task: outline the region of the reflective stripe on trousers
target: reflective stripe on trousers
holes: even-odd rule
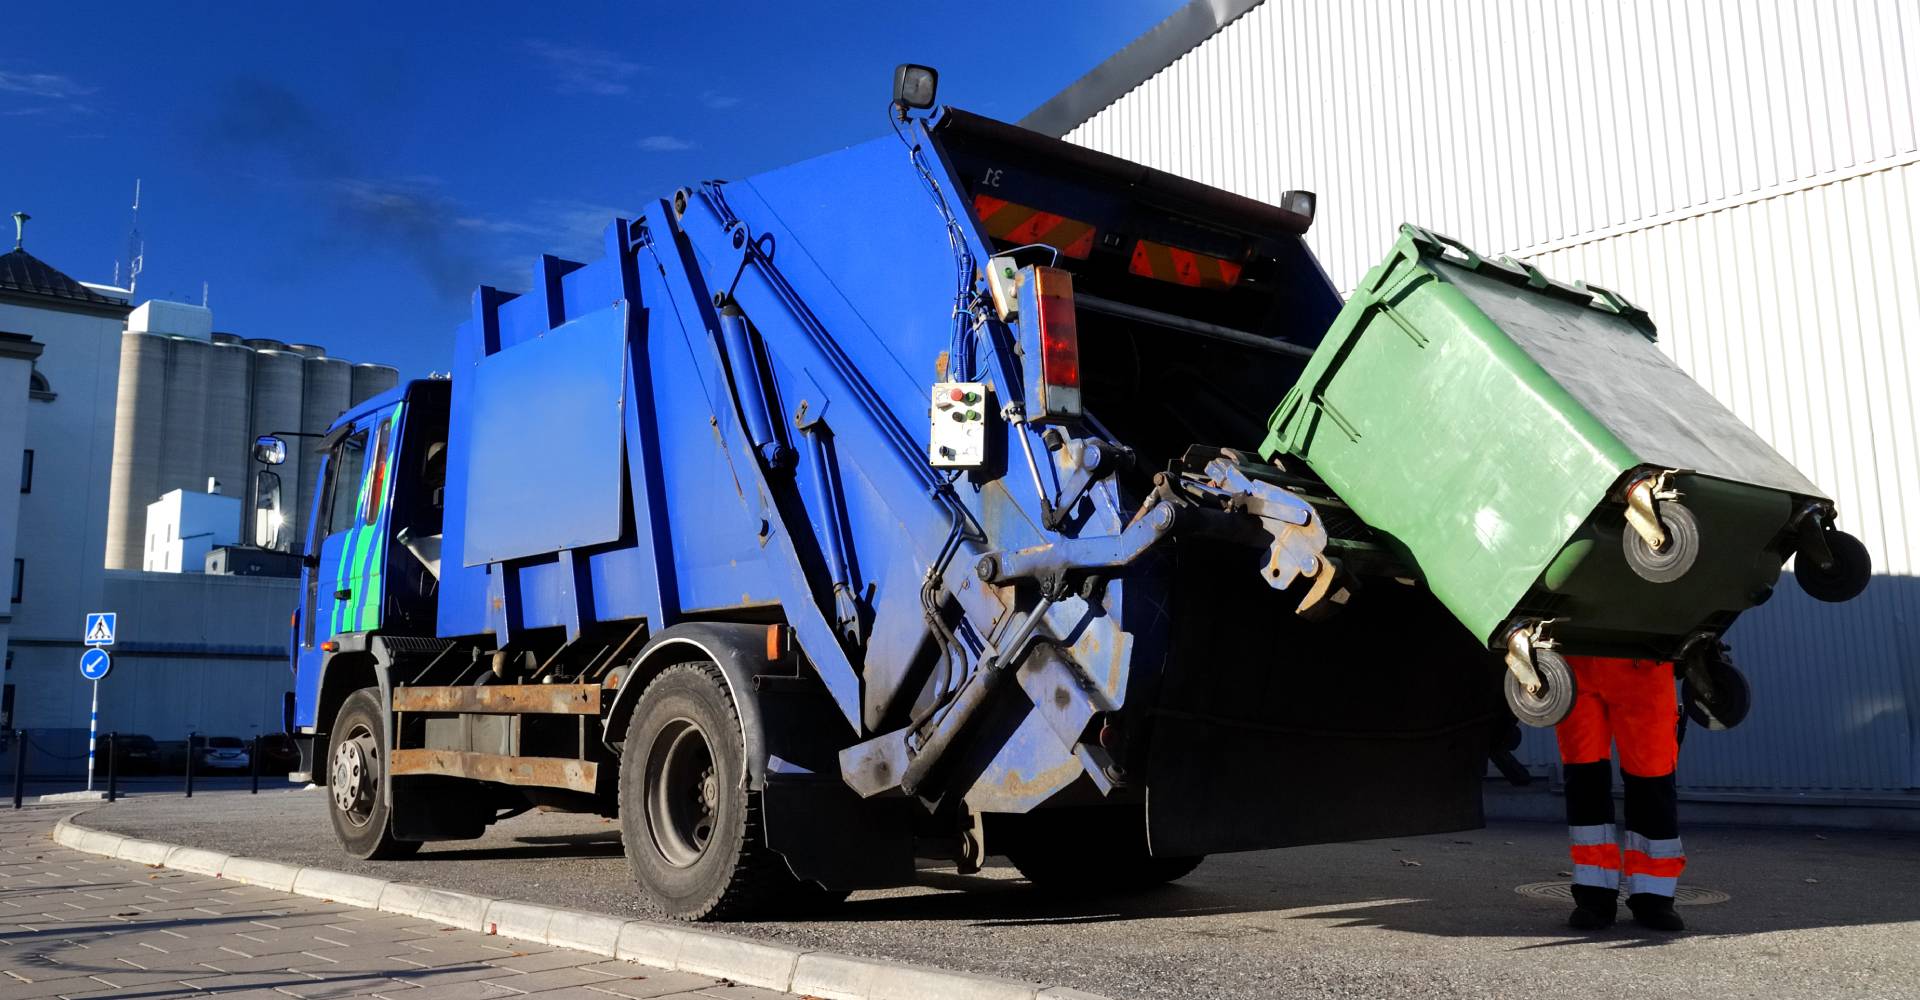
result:
[[[1621,856],[1615,824],[1610,823],[1569,826],[1574,884],[1592,886],[1605,889],[1617,889],[1620,880]]]

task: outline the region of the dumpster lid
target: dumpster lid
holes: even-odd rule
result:
[[[1457,288],[1644,463],[1824,499],[1826,494],[1654,344],[1654,328],[1646,313],[1608,290],[1553,281],[1528,264],[1486,259],[1443,237],[1407,225],[1402,251],[1420,254],[1429,270]]]

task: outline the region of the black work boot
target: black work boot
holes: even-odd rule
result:
[[[1685,922],[1675,910],[1673,897],[1648,893],[1637,893],[1628,897],[1627,905],[1636,923],[1649,929],[1665,932],[1678,932],[1685,929]]]
[[[1584,885],[1573,885],[1572,893],[1576,906],[1568,918],[1568,926],[1574,929],[1588,931],[1602,930],[1613,926],[1616,920],[1618,892],[1614,890]]]

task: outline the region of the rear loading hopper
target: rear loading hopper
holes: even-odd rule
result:
[[[1870,568],[1859,541],[1834,529],[1834,503],[1660,351],[1648,315],[1610,290],[1562,283],[1523,263],[1485,258],[1449,238],[1406,225],[1392,254],[1365,277],[1272,419],[1262,453],[1277,461],[1304,463],[1383,538],[1475,638],[1507,654],[1509,701],[1523,721],[1550,726],[1571,707],[1574,691],[1558,651],[1677,660],[1697,692],[1741,685],[1718,640],[1741,612],[1767,599],[1786,559],[1797,554],[1800,585],[1821,600],[1847,600],[1864,588]],[[1717,705],[1722,717],[1739,713],[1744,686]]]

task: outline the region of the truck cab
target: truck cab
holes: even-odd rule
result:
[[[341,416],[315,448],[322,464],[305,539],[299,605],[292,620],[295,675],[294,725],[296,734],[310,736],[331,707],[320,705],[321,679],[335,658],[363,653],[371,636],[385,630],[411,635],[433,635],[435,622],[434,586],[444,501],[448,384],[445,380],[417,380],[370,399]]]

